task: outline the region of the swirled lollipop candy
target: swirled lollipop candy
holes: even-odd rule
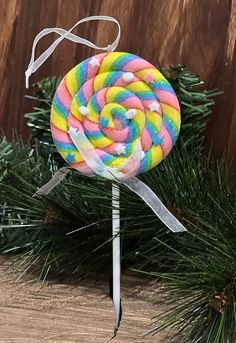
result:
[[[129,53],[117,52],[108,52],[91,57],[80,63],[69,72],[62,80],[55,94],[51,112],[51,131],[57,149],[69,165],[83,173],[90,175],[96,174],[96,166],[90,165],[80,145],[81,141],[81,136],[79,136],[78,142],[75,146],[69,130],[74,129],[79,133],[93,152],[111,172],[115,170],[121,171],[120,178],[141,173],[149,170],[161,162],[171,150],[177,138],[180,128],[180,112],[178,100],[171,86],[162,74],[152,64],[137,56]],[[132,157],[136,153],[135,162]]]
[[[79,171],[90,176],[96,175],[121,182],[140,196],[171,231],[178,232],[186,230],[183,226],[165,207],[154,192],[144,183],[133,176],[147,171],[159,164],[171,150],[177,138],[180,128],[180,113],[179,104],[173,89],[162,74],[151,64],[138,56],[124,52],[114,52],[120,38],[120,25],[114,18],[105,16],[96,16],[83,19],[78,22],[68,31],[58,28],[45,29],[36,36],[33,46],[30,64],[26,72],[26,87],[30,76],[45,61],[59,43],[66,38],[107,52],[89,58],[77,65],[63,78],[56,91],[53,101],[51,112],[51,132],[57,149],[61,155],[70,166]],[[113,300],[115,311],[115,332],[117,331],[121,318],[120,285],[120,241],[119,234],[120,224],[119,201],[119,188],[113,184],[112,189],[113,269]],[[118,26],[118,35],[114,42],[106,48],[100,48],[90,42],[70,33],[78,24],[91,20],[105,20],[115,22]],[[35,61],[35,48],[40,38],[52,32],[58,33],[60,37]],[[61,181],[68,171],[62,167],[49,182],[37,191],[38,196],[47,194]]]

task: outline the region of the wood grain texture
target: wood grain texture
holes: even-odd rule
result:
[[[1,274],[0,285],[0,310],[1,314],[0,327],[0,343],[104,343],[108,343],[113,334],[114,316],[112,301],[107,295],[108,286],[104,279],[96,282],[65,280],[61,282],[40,283],[31,279],[27,274],[17,282],[14,282],[20,274],[12,264],[13,260],[5,259],[0,257],[1,264],[0,269]],[[161,313],[164,309],[161,304],[153,304],[151,300],[155,295],[157,284],[153,285],[142,279],[135,278],[129,275],[122,276],[122,297],[123,315],[121,325],[117,336],[114,340],[115,343],[158,343],[169,342],[168,336],[170,328],[154,336],[142,337],[145,332],[150,329],[151,318]],[[172,343],[176,343],[180,340],[176,338]]]
[[[28,134],[23,115],[32,105],[24,99],[25,92],[24,85],[24,72],[29,61],[33,39],[38,32],[46,27],[60,26],[68,29],[80,18],[92,15],[112,15],[118,19],[122,28],[122,35],[119,50],[135,53],[155,64],[159,61],[164,66],[174,65],[179,63],[187,65],[190,69],[204,80],[209,88],[217,87],[225,92],[217,98],[213,116],[207,131],[207,146],[214,140],[213,149],[217,155],[227,150],[229,158],[234,157],[236,162],[236,99],[235,95],[236,81],[236,51],[235,47],[236,29],[236,0],[85,0],[0,0],[0,21],[1,25],[0,36],[0,81],[2,86],[0,90],[0,125],[9,137],[14,127],[26,138]],[[79,62],[97,52],[89,48],[64,41],[56,51],[31,79],[31,83],[51,75],[63,75]],[[107,45],[115,38],[115,25],[104,22],[92,22],[81,25],[76,31],[82,36],[95,42],[99,45]],[[37,53],[43,52],[56,37],[52,35],[40,42]]]

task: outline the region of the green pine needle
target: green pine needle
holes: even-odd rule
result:
[[[171,154],[156,168],[139,176],[143,181],[151,187],[169,209],[188,229],[188,233],[174,234],[167,230],[143,201],[121,185],[121,218],[122,268],[131,267],[163,282],[158,296],[167,306],[167,311],[155,319],[150,333],[155,333],[167,327],[177,328],[179,343],[235,343],[236,317],[235,287],[236,273],[235,233],[236,223],[236,197],[225,158],[215,161],[210,152],[206,157],[202,156],[202,146],[206,125],[211,113],[211,108],[214,103],[213,97],[220,93],[216,90],[206,91],[202,81],[185,67],[178,66],[162,70],[175,90],[181,106],[182,122],[180,137]],[[31,145],[24,145],[18,140],[8,143],[4,137],[0,141],[0,179],[1,251],[8,254],[17,254],[24,257],[25,271],[31,266],[31,270],[36,271],[43,281],[51,272],[74,273],[81,277],[93,273],[111,271],[111,182],[97,178],[93,179],[81,175],[75,171],[70,175],[46,197],[32,197],[38,187],[42,186],[64,162],[55,150],[50,131],[50,109],[56,88],[61,79],[56,77],[45,79],[35,85],[35,96],[30,98],[37,102],[32,112],[25,115],[32,134]]]

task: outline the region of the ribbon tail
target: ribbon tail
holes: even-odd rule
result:
[[[112,251],[113,261],[113,302],[115,314],[115,318],[114,335],[115,336],[120,324],[121,318],[121,297],[120,290],[121,268],[120,245],[120,211],[119,207],[120,191],[118,185],[112,184],[112,225],[113,247]]]
[[[182,232],[187,231],[185,227],[181,224],[173,214],[168,210],[157,196],[146,184],[135,177],[130,178],[130,179],[122,181],[122,183],[128,187],[131,190],[142,198],[153,211],[162,222],[173,232]]]
[[[48,182],[36,191],[36,193],[32,196],[34,197],[37,195],[44,196],[42,195],[47,195],[61,182],[70,171],[71,170],[67,167],[62,167],[55,173],[49,182]]]

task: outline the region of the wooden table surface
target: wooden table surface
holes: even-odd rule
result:
[[[0,326],[0,343],[36,343],[40,342],[89,343],[104,343],[109,341],[113,332],[113,308],[111,300],[107,295],[108,287],[104,280],[90,284],[85,281],[78,283],[72,281],[59,283],[53,282],[43,284],[26,276],[15,282],[19,273],[4,258],[4,263],[1,263],[0,271],[1,275],[0,286],[0,311],[1,315]],[[152,317],[160,313],[160,305],[154,305],[150,300],[154,293],[154,287],[143,280],[127,275],[122,278],[122,291],[123,317],[120,329],[117,336],[112,342],[117,343],[151,343],[167,341],[167,332],[161,333],[155,336],[141,337],[149,327]]]

